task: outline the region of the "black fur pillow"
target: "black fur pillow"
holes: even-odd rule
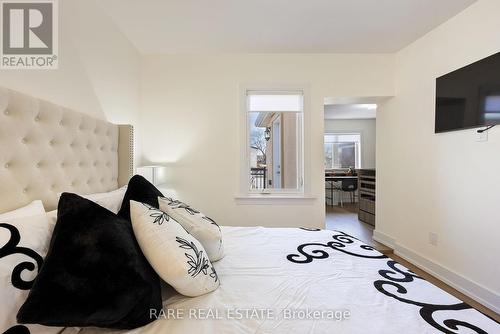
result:
[[[160,282],[158,277],[143,255],[135,239],[131,224],[113,213],[91,201],[74,194],[63,193],[59,202],[57,223],[54,230],[47,256],[26,301],[17,315],[19,323],[67,327],[80,327],[91,326],[121,329],[130,329],[145,325],[153,321],[150,316],[151,308],[159,312],[162,306]]]
[[[158,196],[163,197],[163,195],[156,187],[143,177],[139,175],[135,175],[130,179],[122,204],[120,211],[118,213],[119,216],[125,219],[130,222],[131,221],[130,214],[130,200],[148,204],[153,207],[159,209]]]

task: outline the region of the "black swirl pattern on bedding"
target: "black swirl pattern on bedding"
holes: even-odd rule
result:
[[[403,285],[419,280],[426,281],[407,268],[402,269],[397,267],[400,264],[390,258],[387,262],[384,261],[388,268],[379,270],[378,273],[383,279],[374,281],[374,286],[377,291],[389,297],[404,303],[413,305],[420,307],[419,313],[423,320],[436,329],[444,333],[451,334],[455,334],[464,329],[480,334],[484,334],[488,332],[475,325],[465,320],[459,320],[461,316],[464,316],[459,312],[473,309],[471,306],[463,302],[452,304],[433,304],[411,299],[404,296],[408,294],[410,287]],[[287,259],[291,262],[299,264],[304,264],[309,263],[316,259],[325,259],[331,255],[325,250],[331,249],[342,252],[349,255],[369,259],[387,259],[388,257],[380,253],[370,246],[362,244],[360,240],[343,232],[335,231],[332,237],[335,241],[329,241],[325,243],[306,243],[298,246],[297,249],[298,254],[291,254],[287,255]],[[439,312],[445,312],[444,320],[438,321],[435,315]],[[443,314],[438,318],[443,319]]]
[[[300,227],[299,228],[299,229],[307,231],[315,232],[316,231],[321,231],[321,229],[316,228]]]
[[[409,283],[415,280],[425,280],[409,270],[404,271],[396,267],[399,264],[395,261],[389,260],[386,265],[392,270],[379,270],[379,275],[386,279],[374,281],[375,288],[380,292],[401,302],[414,305],[420,307],[419,313],[425,321],[435,328],[445,333],[453,334],[460,330],[460,327],[466,328],[479,334],[488,333],[477,326],[467,322],[451,318],[444,320],[441,324],[433,318],[434,313],[442,311],[457,311],[471,309],[473,308],[464,302],[448,305],[439,305],[422,302],[406,298],[402,295],[408,294],[408,289],[403,286],[402,283]],[[396,293],[389,291],[386,287],[396,287]]]
[[[357,257],[381,259],[382,258],[387,258],[387,256],[381,254],[372,247],[364,244],[359,245],[359,249],[348,250],[349,246],[356,245],[356,241],[360,240],[343,232],[335,231],[335,234],[331,235],[334,240],[326,243],[308,243],[298,246],[297,250],[299,254],[291,254],[287,256],[288,260],[295,263],[305,264],[311,262],[315,259],[324,259],[329,257],[329,253],[325,250],[317,248],[332,249]],[[315,249],[310,250],[313,246]],[[358,251],[362,249],[362,253]]]

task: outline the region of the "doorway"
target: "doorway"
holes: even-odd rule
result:
[[[367,184],[361,175],[370,174],[376,175],[376,118],[377,104],[373,101],[352,101],[348,103],[325,103],[324,110],[325,127],[324,144],[326,228],[339,230],[354,236],[369,244],[382,248],[386,246],[377,243],[372,239],[375,221],[375,178],[370,179],[369,186],[373,186],[373,190],[365,190]],[[366,193],[373,191],[373,197],[367,200]]]

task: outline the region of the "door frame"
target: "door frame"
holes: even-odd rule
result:
[[[272,156],[272,165],[273,173],[272,171],[273,181],[273,188],[280,189],[282,184],[282,174],[283,176],[282,169],[282,126],[281,115],[274,120],[273,119],[272,126],[272,147],[273,151]]]

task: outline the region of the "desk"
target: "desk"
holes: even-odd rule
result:
[[[333,206],[334,194],[334,182],[339,182],[343,180],[350,180],[354,179],[357,180],[359,176],[351,175],[325,175],[325,183],[330,185],[330,197],[326,196],[326,200],[330,199]],[[339,195],[342,196],[342,193]]]
[[[346,176],[342,175],[337,176],[331,175],[333,176],[325,176],[325,181],[328,182],[332,182],[341,181],[347,179],[356,179],[359,177],[354,175],[350,176]]]

